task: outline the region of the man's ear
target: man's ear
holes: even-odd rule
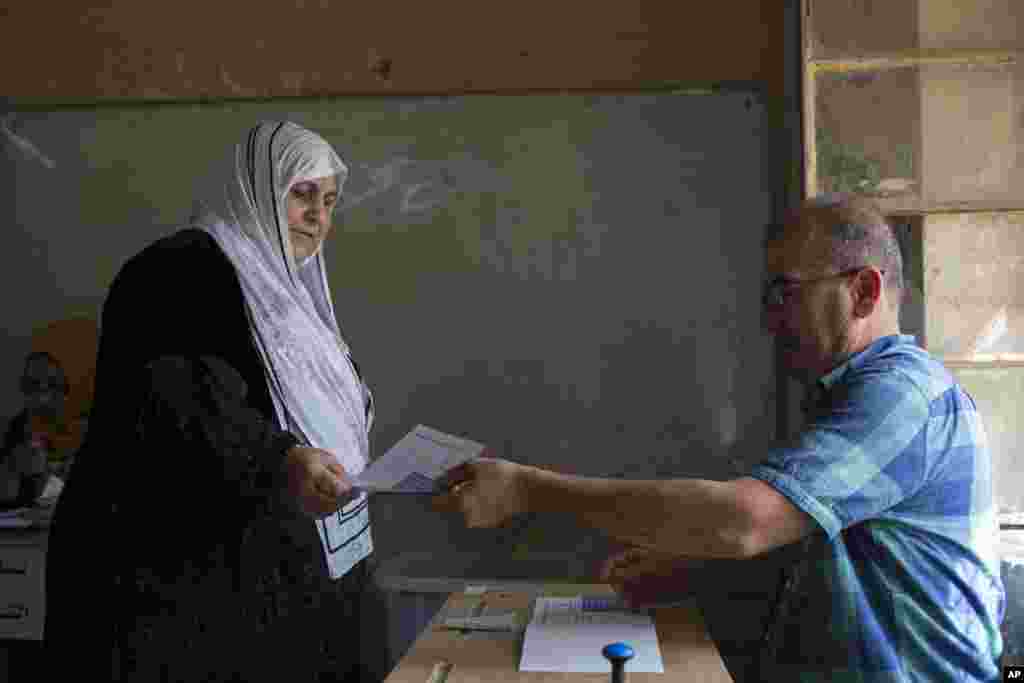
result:
[[[877,269],[869,268],[859,272],[852,286],[854,301],[853,312],[855,316],[863,318],[870,316],[879,304],[883,284],[882,275]]]

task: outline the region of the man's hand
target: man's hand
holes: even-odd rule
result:
[[[331,514],[350,501],[357,495],[343,467],[339,465],[333,455],[325,450],[301,446],[295,446],[287,451],[284,468],[287,474],[288,489],[300,510],[311,517],[319,519]]]
[[[697,562],[687,557],[664,554],[647,548],[635,547],[611,557],[605,562],[600,573],[600,580],[613,586],[627,604],[633,607],[638,607],[676,601],[694,591],[693,571]]]
[[[452,469],[447,476],[447,491],[432,498],[432,505],[436,511],[462,513],[467,527],[479,527],[490,528],[497,527],[514,517],[528,511],[526,478],[528,467],[498,458],[481,457]]]

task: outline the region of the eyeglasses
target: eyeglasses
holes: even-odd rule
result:
[[[765,308],[772,309],[777,309],[785,306],[785,287],[791,286],[816,283],[836,279],[844,278],[859,272],[870,266],[861,266],[856,268],[845,270],[839,273],[818,278],[805,279],[789,278],[782,275],[765,282],[763,288],[762,303]],[[880,273],[884,276],[885,271],[880,269]]]

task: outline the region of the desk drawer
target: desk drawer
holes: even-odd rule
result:
[[[0,638],[14,638],[41,639],[45,605],[44,595],[45,577],[45,551],[42,547],[22,546],[0,546]]]

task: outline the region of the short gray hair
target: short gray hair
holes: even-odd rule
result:
[[[833,193],[816,196],[806,201],[798,215],[802,219],[809,217],[816,219],[813,224],[824,230],[833,243],[831,264],[838,272],[863,266],[873,266],[885,272],[884,283],[892,295],[893,306],[898,308],[903,291],[903,261],[898,239],[893,229],[876,203],[868,198],[854,195]],[[766,244],[780,238],[784,233],[786,224],[769,225],[765,240]]]

